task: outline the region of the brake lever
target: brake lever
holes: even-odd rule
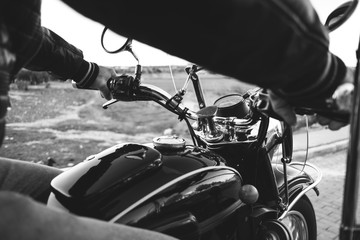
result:
[[[112,99],[108,101],[102,105],[103,109],[107,109],[108,107],[109,106],[121,100],[118,99]]]

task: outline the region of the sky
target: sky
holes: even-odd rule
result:
[[[47,0],[42,2],[42,25],[46,26],[54,31],[66,40],[84,51],[85,60],[97,62],[99,64],[109,66],[132,66],[136,64],[135,59],[128,53],[108,54],[102,49],[100,40],[103,29],[102,25],[84,17],[73,10],[58,0]],[[338,56],[349,66],[355,66],[356,62],[355,55],[356,48],[357,50],[360,33],[360,4],[356,11],[350,19],[342,26],[330,34],[330,50]],[[145,65],[188,65],[187,61],[170,55],[159,50],[134,41],[133,48],[140,60],[140,64]],[[347,0],[310,0],[319,14],[320,19],[324,22],[329,13],[338,6]],[[107,34],[106,46],[113,50],[121,46],[125,39],[111,34]]]
[[[42,2],[42,25],[54,31],[63,38],[83,51],[86,60],[95,62],[102,65],[109,66],[133,66],[138,62],[128,53],[124,53],[110,54],[105,52],[101,45],[101,36],[104,26],[85,17],[70,8],[59,0],[46,0]],[[133,43],[133,49],[140,59],[140,64],[145,66],[148,65],[186,65],[189,63],[182,59],[170,55],[164,52],[135,41]],[[105,46],[111,50],[119,49],[126,40],[126,39],[110,33],[106,33],[105,38],[106,39]]]

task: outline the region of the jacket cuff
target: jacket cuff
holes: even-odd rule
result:
[[[309,86],[299,89],[295,89],[290,86],[286,88],[278,89],[272,89],[273,92],[285,99],[291,104],[295,106],[316,106],[318,102],[331,97],[336,89],[341,83],[345,81],[348,70],[343,61],[334,55],[329,53],[328,57],[329,56],[327,64],[321,76],[318,77],[318,81],[314,82]]]
[[[97,64],[92,62],[88,62],[84,61],[81,65],[77,74],[75,75],[73,80],[75,81],[78,88],[89,89],[92,84],[93,84],[99,73],[99,68]]]

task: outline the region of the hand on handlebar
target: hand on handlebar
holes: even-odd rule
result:
[[[100,92],[101,96],[108,100],[112,99],[112,97],[110,91],[107,86],[107,82],[110,78],[114,78],[117,75],[114,69],[109,67],[99,66],[99,73],[97,77],[91,86],[91,88],[96,89],[98,89]]]
[[[330,116],[334,116],[334,119],[336,119],[336,113],[340,113],[340,115],[345,113],[349,114],[352,109],[353,101],[354,85],[346,80],[344,83],[339,86],[333,95],[333,98],[336,102],[336,108],[334,112],[330,114],[331,110],[329,110],[328,115]],[[270,90],[268,90],[269,97],[271,106],[274,112],[280,116],[286,122],[291,125],[296,125],[296,114],[293,106],[290,105],[287,101],[280,97]],[[334,120],[330,117],[325,117],[318,113],[317,116],[317,121],[320,125],[327,126],[331,130],[337,130],[349,124],[343,121],[338,121]],[[313,111],[316,112],[316,110]]]
[[[352,83],[346,82],[345,82],[338,87],[333,96],[337,101],[337,105],[340,111],[351,112],[352,110],[354,90],[354,86]],[[330,130],[337,130],[347,125],[346,123],[335,121],[329,118],[318,115],[317,120],[319,124],[324,126],[328,126]]]
[[[296,124],[296,115],[294,110],[293,107],[282,98],[280,97],[270,90],[268,90],[269,97],[271,106],[275,113],[276,113],[286,122],[290,125],[292,126]]]

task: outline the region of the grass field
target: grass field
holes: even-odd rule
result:
[[[124,142],[150,142],[153,138],[161,135],[165,129],[173,129],[178,135],[188,137],[185,122],[179,122],[176,116],[155,103],[151,102],[120,102],[111,106],[105,111],[101,107],[105,100],[101,98],[98,92],[73,89],[69,82],[51,82],[49,88],[45,88],[44,85],[31,86],[27,92],[14,89],[10,91],[12,108],[7,117],[7,128],[5,141],[0,151],[0,156],[37,162],[42,161],[46,162],[47,158],[53,158],[58,166],[65,166],[70,162],[78,163],[88,156],[101,151],[117,143]],[[243,93],[252,86],[247,85],[233,79],[218,75],[207,73],[198,73],[201,79],[205,97],[209,106],[219,97],[231,93]],[[145,74],[142,82],[156,85],[174,95],[175,91],[169,73]],[[191,109],[196,109],[196,99],[190,84],[189,90],[184,99],[185,105]],[[178,89],[182,87],[186,77],[185,73],[176,73],[174,77]]]

